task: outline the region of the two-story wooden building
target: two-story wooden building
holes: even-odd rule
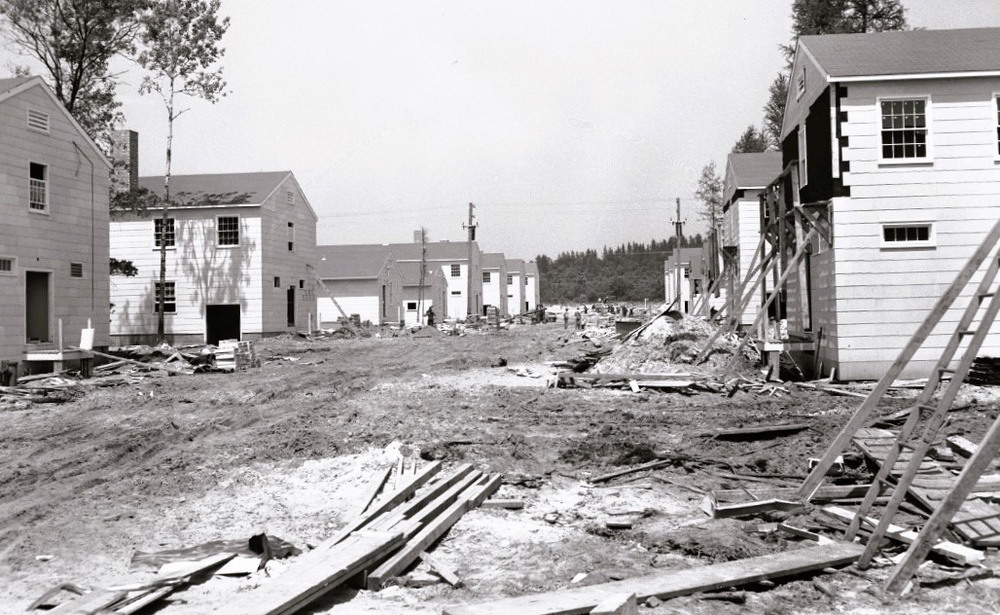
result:
[[[109,345],[108,313],[109,297],[109,180],[111,164],[39,76],[26,78],[0,79],[0,307],[0,359],[13,362],[32,360],[60,362],[78,357],[67,349],[81,344],[81,331],[90,324],[94,331],[94,346]]]
[[[132,261],[138,269],[138,277],[115,277],[112,289],[111,337],[120,344],[157,342],[158,299],[162,291],[165,302],[165,338],[172,343],[215,343],[223,339],[251,339],[304,329],[316,318],[316,215],[291,171],[194,175],[173,175],[170,179],[171,201],[164,221],[162,211],[151,211],[144,215],[130,214],[111,224],[111,256]],[[139,186],[163,194],[164,177],[140,177]],[[166,244],[166,283],[160,288],[160,243]]]
[[[393,243],[387,245],[399,263],[418,263],[422,262],[440,269],[448,285],[447,308],[446,313],[436,313],[439,321],[445,318],[464,320],[470,315],[481,315],[483,310],[482,254],[476,241],[453,242],[449,241],[421,242],[418,232],[413,243]]]
[[[798,271],[789,277],[785,293],[789,331],[820,337],[819,363],[844,379],[877,379],[885,372],[1000,215],[1000,28],[801,36],[794,57],[782,133],[783,173],[769,189],[770,224],[786,244],[785,257],[804,239],[804,230],[816,227],[819,235],[805,251]],[[915,356],[903,377],[925,377],[938,358],[969,298],[965,295]],[[981,354],[1000,352],[1000,340],[992,333]]]
[[[756,297],[740,312],[739,305],[742,297],[736,292],[742,283],[764,256],[764,251],[761,245],[761,196],[766,188],[782,172],[782,154],[778,152],[762,152],[758,153],[733,153],[728,156],[724,180],[723,200],[722,248],[724,259],[724,272],[727,314],[739,315],[738,325],[745,326],[754,323],[761,300]]]
[[[497,308],[500,318],[509,316],[507,299],[508,291],[507,281],[508,275],[506,260],[503,253],[482,253],[482,276],[484,317],[486,308],[490,306]]]

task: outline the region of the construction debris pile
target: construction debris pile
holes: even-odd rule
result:
[[[442,461],[435,461],[418,468],[418,460],[400,457],[394,470],[391,466],[373,473],[354,520],[304,554],[282,540],[260,534],[250,539],[249,553],[238,544],[216,541],[199,547],[133,556],[133,562],[165,563],[154,577],[140,581],[127,581],[105,588],[85,589],[74,583],[60,584],[37,599],[28,610],[56,605],[52,612],[132,614],[190,583],[197,576],[254,574],[275,557],[294,556],[274,578],[262,578],[258,589],[241,593],[213,612],[237,615],[262,614],[273,615],[297,613],[319,597],[350,581],[374,592],[393,584],[420,583],[403,574],[422,559],[443,582],[460,585],[457,575],[427,552],[465,513],[484,504],[500,486],[501,476],[482,473],[465,463],[444,474]],[[65,600],[63,589],[76,596]]]

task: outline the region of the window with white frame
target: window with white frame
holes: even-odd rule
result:
[[[2,256],[4,257],[0,257],[0,275],[16,275],[16,261],[15,257]]]
[[[219,216],[217,219],[217,242],[219,246],[235,246],[240,244],[239,216]]]
[[[175,219],[171,218],[164,219],[162,218],[154,218],[154,244],[157,248],[161,247],[161,240],[164,242],[166,247],[175,247]]]
[[[47,194],[48,192],[48,170],[47,166],[42,164],[31,162],[29,165],[29,209],[35,211],[46,211],[48,206]]]
[[[274,279],[274,287],[277,288],[281,288],[281,280],[280,276],[275,276]]]
[[[450,277],[461,277],[461,266],[458,264],[450,264]]]
[[[164,313],[176,313],[176,294],[175,281],[165,282],[162,286],[158,280],[153,283],[155,287],[154,296],[154,312],[159,311],[159,306],[161,294],[161,289],[166,289],[163,294],[164,308]]]
[[[287,235],[288,251],[294,251],[295,235],[295,230],[293,222],[287,222]]]
[[[898,248],[927,247],[935,245],[934,226],[932,222],[921,222],[917,223],[887,223],[882,225],[881,245],[885,248]]]
[[[483,272],[483,277],[482,279],[483,283],[491,283],[491,272]]]
[[[507,276],[506,283],[507,285],[511,285],[514,283],[513,280],[513,275],[508,274]]]
[[[449,293],[453,296],[459,296],[462,294],[461,291],[455,290],[456,291],[452,291]]]
[[[74,278],[83,278],[83,263],[70,263],[70,276]]]
[[[929,158],[928,143],[927,98],[902,99],[880,100],[881,130],[881,156],[883,160],[917,160]]]
[[[29,129],[48,134],[50,133],[50,118],[49,114],[43,111],[35,109],[29,107],[27,110],[27,120],[26,124]]]
[[[417,309],[417,302],[415,301],[407,301],[406,304],[406,310],[409,311],[416,311]]]

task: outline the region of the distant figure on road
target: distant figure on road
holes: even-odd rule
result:
[[[563,316],[564,324],[564,329],[568,329],[568,324],[569,318],[568,309],[565,309],[564,312]]]
[[[575,317],[576,329],[578,330],[582,330],[583,328],[582,320],[582,316],[578,308],[575,313]]]
[[[429,307],[426,312],[427,321],[427,325],[431,327],[435,326],[435,314],[432,307]]]

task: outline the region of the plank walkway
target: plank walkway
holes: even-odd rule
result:
[[[952,519],[951,527],[958,536],[977,547],[1000,546],[1000,506],[974,498],[966,500]],[[909,493],[922,505],[931,511],[936,510],[954,483],[957,477],[932,460],[925,459],[921,461],[920,470],[910,487]],[[880,464],[895,441],[897,435],[891,431],[874,428],[862,428],[853,438],[855,444],[867,457]],[[910,460],[910,452],[904,449],[892,470],[894,477],[902,474]]]

